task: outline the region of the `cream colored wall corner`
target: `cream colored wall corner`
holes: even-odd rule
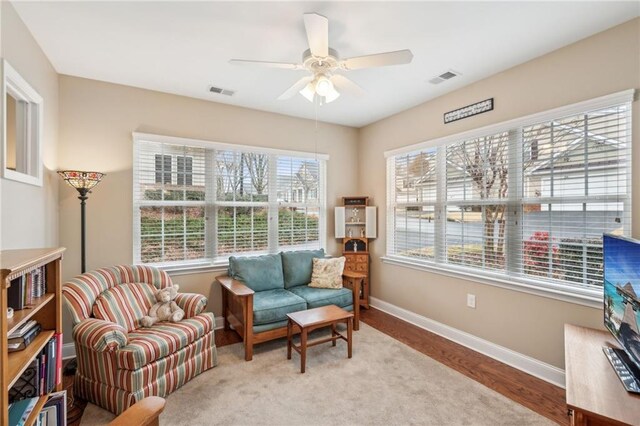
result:
[[[316,148],[314,136],[315,126],[313,121],[119,85],[61,75],[59,79],[60,89],[60,167],[105,172],[106,176],[89,197],[87,204],[87,270],[133,261],[132,237],[132,172],[133,156],[132,131],[264,147],[314,152]],[[357,189],[357,129],[342,126],[320,123],[317,152],[330,154],[327,175],[327,208],[330,213],[342,196],[355,193]],[[60,218],[59,223],[60,243],[68,248],[63,265],[63,278],[68,278],[80,273],[80,208],[76,191],[60,182]],[[202,293],[210,298],[210,306],[217,315],[221,314],[220,290],[216,285],[211,292],[215,272],[175,276],[175,281],[181,285],[181,291]],[[328,214],[326,237],[328,253],[338,253],[339,246],[333,236],[333,214]],[[65,335],[70,337],[69,323],[65,320]]]
[[[0,178],[0,249],[9,249],[58,246],[58,187],[57,174],[58,124],[58,75],[10,3],[6,1],[0,1],[0,30],[1,56],[15,68],[44,99],[44,118],[42,139],[43,149],[44,175],[42,187],[35,186]]]
[[[558,367],[563,368],[563,323],[570,323],[602,329],[602,310],[596,309],[474,282],[382,263],[379,258],[385,254],[386,240],[386,197],[385,164],[384,151],[472,129],[631,88],[640,89],[640,18],[628,22],[413,108],[360,129],[359,136],[359,193],[371,196],[379,207],[379,236],[372,245],[372,295],[386,302]],[[444,112],[491,97],[495,98],[495,111],[444,125],[442,116]],[[640,169],[640,101],[633,102],[633,170]],[[633,186],[633,207],[636,212],[640,210],[640,185]],[[477,298],[477,309],[466,308],[466,293],[474,293]],[[635,236],[640,238],[640,215],[635,214],[633,226]]]

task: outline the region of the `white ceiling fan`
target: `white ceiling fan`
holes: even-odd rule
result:
[[[390,52],[340,59],[338,52],[329,47],[328,32],[328,18],[315,13],[307,13],[303,15],[309,47],[302,55],[302,63],[288,63],[235,59],[230,60],[231,64],[252,65],[293,70],[307,70],[312,74],[302,78],[277,98],[282,101],[294,97],[298,92],[313,103],[317,95],[321,104],[331,102],[340,96],[340,92],[344,92],[359,96],[364,95],[364,90],[358,85],[336,71],[343,71],[392,65],[407,64],[412,61],[413,55],[409,49]]]

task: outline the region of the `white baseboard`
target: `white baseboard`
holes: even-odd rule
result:
[[[74,343],[66,343],[64,344],[63,345],[62,356],[63,360],[74,358],[76,357],[75,352],[75,347]]]
[[[496,344],[473,335],[404,309],[374,297],[370,297],[370,304],[377,309],[424,329],[478,352],[553,384],[565,389],[565,372],[561,369],[536,359]]]
[[[67,343],[63,344],[63,348],[62,355],[63,359],[68,359],[76,357],[75,351],[75,347],[74,343]],[[223,329],[223,318],[224,317],[220,316],[215,318],[215,322],[216,326],[215,326],[214,330]]]

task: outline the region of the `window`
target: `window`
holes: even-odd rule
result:
[[[388,154],[387,188],[388,192],[387,260],[429,266],[470,274],[507,278],[511,281],[577,292],[581,289],[594,290],[602,286],[602,233],[630,235],[631,221],[630,190],[631,95],[625,92],[608,97],[476,131]]]
[[[155,154],[155,184],[164,183],[171,184],[172,159],[172,155]]]
[[[7,61],[3,61],[2,101],[5,107],[2,119],[2,136],[3,142],[2,153],[2,178],[9,179],[42,187],[43,177],[43,167],[41,157],[41,140],[43,116],[43,99],[20,75]]]
[[[277,151],[148,135],[135,134],[134,183],[134,262],[168,265],[209,264],[225,262],[230,255],[273,253],[281,250],[323,247],[324,224],[325,218],[323,187],[326,156],[293,152]]]
[[[193,181],[193,157],[183,156],[176,156],[177,168],[177,184],[182,185],[191,186]]]

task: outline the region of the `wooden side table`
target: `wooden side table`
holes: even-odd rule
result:
[[[612,425],[623,424],[640,425],[640,395],[635,395],[627,392],[614,371],[602,350],[602,346],[618,347],[613,336],[608,332],[565,324],[565,356],[566,394],[567,406],[571,412],[571,425]]]
[[[331,341],[333,346],[336,346],[336,340],[341,339],[347,341],[348,351],[348,358],[352,358],[353,313],[348,312],[334,305],[330,305],[293,313],[287,315],[288,319],[287,332],[287,359],[291,359],[292,352],[292,348],[301,355],[301,373],[305,373],[306,359],[307,348],[323,343]],[[326,327],[331,325],[331,337],[323,338],[308,342],[308,333],[316,329]],[[300,328],[301,341],[299,346],[294,345],[292,341],[294,323]],[[336,325],[342,322],[346,322],[347,326],[347,336],[345,337],[337,331]]]

